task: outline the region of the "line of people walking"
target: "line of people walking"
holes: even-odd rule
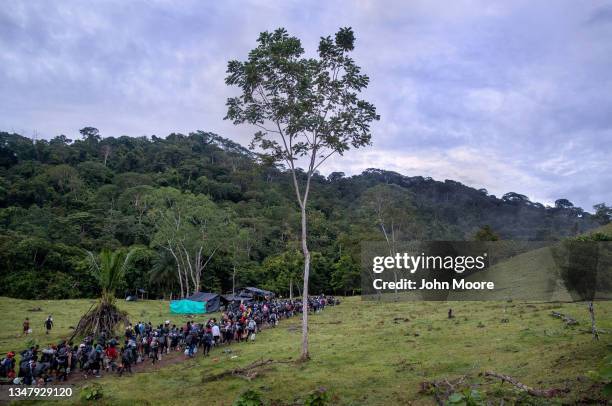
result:
[[[0,362],[0,377],[7,378],[16,384],[44,384],[50,381],[67,381],[70,375],[78,371],[86,378],[93,377],[101,377],[103,373],[116,373],[120,376],[126,373],[131,373],[134,365],[146,362],[157,364],[166,354],[181,351],[187,359],[193,357],[200,351],[207,357],[215,346],[229,345],[235,342],[254,341],[260,329],[277,326],[280,320],[292,317],[302,312],[302,301],[274,299],[229,304],[219,319],[211,318],[201,323],[189,321],[180,327],[168,320],[158,325],[142,322],[127,326],[122,338],[104,331],[97,337],[87,336],[78,346],[71,342],[62,341],[56,345],[50,345],[41,350],[37,345],[20,352],[19,366],[15,372],[16,362],[15,353],[11,352]],[[340,303],[334,297],[321,295],[309,298],[309,310],[317,314],[327,306]]]

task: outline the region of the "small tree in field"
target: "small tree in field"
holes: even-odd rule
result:
[[[125,325],[129,323],[127,313],[117,308],[115,304],[115,292],[122,282],[126,271],[132,262],[132,258],[138,253],[137,249],[127,252],[120,250],[114,252],[107,250],[103,250],[100,254],[97,260],[92,253],[89,253],[89,261],[92,271],[100,286],[101,290],[101,294],[97,305],[89,310],[80,320],[74,331],[73,336],[85,336],[91,334],[97,336],[103,331],[112,334],[120,323]]]
[[[258,127],[251,144],[252,148],[260,147],[266,159],[285,163],[291,175],[301,215],[301,241],[304,258],[302,340],[302,360],[308,359],[308,287],[310,264],[310,254],[307,242],[307,209],[312,177],[323,163],[334,154],[341,155],[352,147],[357,148],[371,144],[370,123],[379,119],[374,105],[359,98],[359,93],[368,86],[369,79],[348,55],[354,48],[355,37],[351,28],[341,28],[335,35],[334,39],[328,36],[320,39],[317,58],[306,58],[300,40],[290,36],[285,29],[280,28],[272,32],[262,32],[257,41],[259,45],[250,52],[246,61],[229,61],[227,70],[226,85],[240,87],[241,95],[227,99],[227,118],[237,125],[247,123]],[[297,168],[303,162],[303,171]]]
[[[603,233],[596,233],[591,235],[587,235],[562,241],[560,245],[553,248],[553,257],[558,263],[560,270],[560,274],[568,290],[574,299],[587,301],[591,322],[591,330],[594,341],[599,339],[599,332],[596,326],[594,307],[594,301],[597,297],[598,291],[609,292],[612,288],[612,279],[608,271],[612,263],[612,248],[604,242],[612,239]]]

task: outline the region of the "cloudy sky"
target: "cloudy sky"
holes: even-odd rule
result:
[[[600,1],[425,1],[175,1],[5,1],[0,2],[0,129],[48,139],[62,133],[74,138],[83,126],[96,126],[104,136],[166,135],[171,132],[211,131],[246,144],[254,129],[234,126],[223,120],[225,99],[235,91],[223,85],[227,60],[245,59],[259,32],[283,26],[302,39],[306,49],[313,52],[320,36],[333,34],[340,26],[352,26],[357,36],[355,58],[372,80],[365,96],[377,106],[382,120],[374,126],[374,145],[328,163],[322,172],[343,171],[352,175],[372,166],[411,175],[457,180],[474,187],[484,187],[498,196],[511,190],[547,204],[562,196],[587,209],[598,202],[612,203],[612,3]]]

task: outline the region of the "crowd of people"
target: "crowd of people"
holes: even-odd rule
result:
[[[96,337],[86,336],[79,345],[63,340],[56,345],[50,344],[42,350],[37,344],[20,352],[20,359],[17,365],[15,352],[9,352],[0,362],[0,377],[6,378],[16,384],[44,384],[50,381],[67,381],[70,375],[78,371],[86,377],[99,377],[104,373],[116,373],[120,376],[132,372],[132,366],[145,362],[157,363],[167,354],[180,351],[188,358],[195,357],[198,351],[207,357],[213,348],[238,342],[253,340],[261,329],[275,326],[282,320],[302,313],[302,302],[297,300],[277,299],[262,299],[264,300],[238,303],[234,302],[226,306],[219,319],[211,318],[204,322],[189,321],[183,325],[171,324],[170,319],[159,325],[142,322],[126,326],[123,336],[112,335],[104,331]],[[309,311],[316,313],[321,311],[327,306],[340,303],[335,297],[321,295],[309,298]]]

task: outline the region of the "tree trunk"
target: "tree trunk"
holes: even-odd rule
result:
[[[184,289],[181,272],[180,267],[180,265],[177,265],[177,272],[180,284],[181,299],[183,297],[185,297],[184,293]]]
[[[293,299],[293,282],[292,278],[290,278],[289,289],[289,298],[291,302]]]
[[[307,232],[306,211],[305,202],[303,202],[301,209],[302,237],[302,247],[304,258],[304,276],[302,296],[302,345],[301,360],[305,361],[309,359],[308,340],[308,288],[310,264],[310,255],[307,244]]]
[[[195,264],[194,264],[196,276],[196,287],[195,291],[198,292],[201,290],[201,278],[204,266],[202,258],[202,254],[203,246],[200,246],[200,247],[196,256]]]
[[[235,296],[235,285],[236,267],[234,263],[233,267],[232,282],[232,295]]]
[[[167,250],[171,253],[175,260],[177,265],[177,272],[180,285],[181,297],[185,297],[184,292],[184,287],[182,277],[180,262],[177,256],[171,247],[171,245],[169,241]]]
[[[589,301],[588,305],[591,321],[591,329],[593,337],[593,340],[599,340],[599,335],[597,330],[596,325],[594,310],[594,306],[593,301]]]

